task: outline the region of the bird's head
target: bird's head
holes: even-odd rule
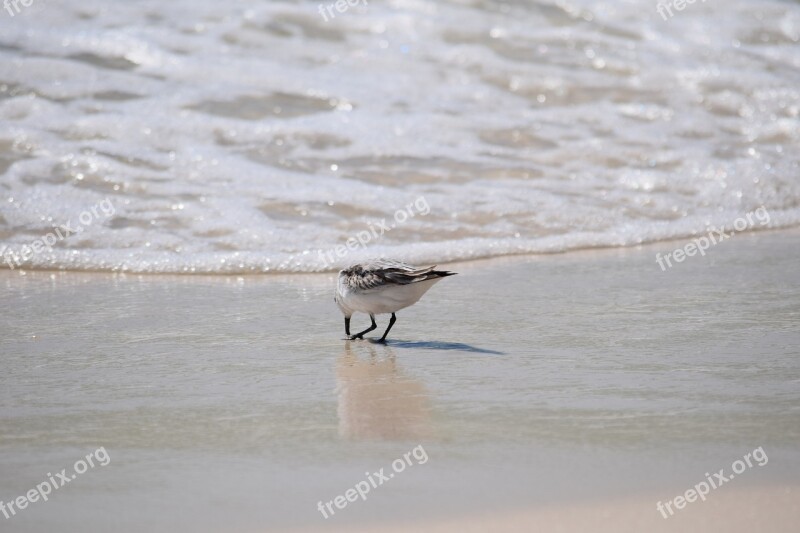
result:
[[[348,318],[352,316],[353,311],[346,306],[344,302],[344,297],[341,291],[344,289],[342,281],[343,273],[346,271],[340,271],[337,283],[337,286],[334,293],[334,300],[337,305],[343,314]]]

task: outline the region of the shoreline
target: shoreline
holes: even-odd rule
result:
[[[191,278],[242,277],[252,278],[257,277],[302,276],[331,275],[335,274],[340,270],[308,271],[285,271],[196,273],[162,272],[144,272],[109,270],[88,270],[7,268],[4,263],[0,261],[0,275],[5,272],[11,273],[18,272],[25,274],[34,273],[96,274],[102,274],[128,276]],[[438,267],[444,265],[455,268],[461,265],[468,266],[477,263],[510,260],[524,260],[528,259],[577,255],[584,254],[600,254],[630,251],[637,252],[671,243],[683,242],[685,246],[700,237],[693,236],[684,238],[672,238],[633,245],[609,246],[605,245],[548,252],[525,252],[436,263]],[[756,236],[778,234],[800,234],[800,225],[783,228],[774,228],[756,229],[733,233],[747,236],[751,238]],[[718,243],[708,250],[714,250]]]

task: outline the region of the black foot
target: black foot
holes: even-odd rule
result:
[[[386,340],[384,339],[368,339],[369,341],[370,342],[374,344],[386,344]]]
[[[363,340],[363,335],[361,334],[357,335],[353,335],[348,338],[348,340]]]

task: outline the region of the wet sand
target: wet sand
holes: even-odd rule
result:
[[[792,533],[796,531],[800,513],[800,490],[795,486],[741,491],[732,490],[718,493],[701,505],[689,505],[678,514],[659,521],[653,520],[652,511],[653,498],[610,499],[603,502],[562,504],[541,508],[511,511],[487,515],[476,514],[455,519],[421,522],[409,522],[401,525],[381,526],[371,525],[362,529],[344,528],[339,529],[321,528],[312,531],[342,531],[396,533],[407,531],[426,533],[477,533],[489,531],[499,531],[507,533],[526,533],[534,530],[556,533],[574,533],[591,531],[598,533],[655,532],[706,533],[716,531],[751,533],[755,531]]]
[[[800,484],[800,270],[800,231],[744,233],[662,273],[654,257],[686,243],[672,242],[645,247],[510,258],[450,265],[459,275],[439,283],[417,306],[400,313],[387,346],[343,340],[343,320],[332,299],[333,275],[183,277],[0,271],[0,296],[6,307],[0,323],[0,501],[10,501],[101,445],[110,453],[110,465],[92,470],[1,524],[7,532],[71,531],[306,531],[310,530],[525,531],[535,528],[551,531],[709,531],[714,529],[788,531],[798,522],[797,489]],[[656,501],[667,501],[760,446],[770,458],[666,521],[656,510]],[[317,508],[417,446],[423,446],[429,460],[414,465],[325,520]],[[387,319],[379,317],[378,337]]]

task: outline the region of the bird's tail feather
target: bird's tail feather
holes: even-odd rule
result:
[[[436,265],[411,271],[397,270],[387,271],[384,275],[387,279],[395,283],[403,285],[418,282],[450,276],[456,274],[455,272],[443,271],[435,271]]]

